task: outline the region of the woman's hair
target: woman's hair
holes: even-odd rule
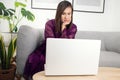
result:
[[[58,5],[55,18],[55,30],[57,33],[61,32],[61,24],[62,24],[61,20],[61,16],[63,12],[67,7],[71,7],[72,11],[71,21],[69,25],[67,25],[67,27],[68,29],[71,25],[73,17],[73,8],[70,2],[68,1],[61,1]]]

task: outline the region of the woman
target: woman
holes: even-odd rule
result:
[[[77,31],[77,29],[76,25],[72,23],[73,13],[73,9],[71,3],[67,1],[61,1],[58,5],[55,19],[50,20],[46,23],[45,27],[44,36],[45,34],[45,39],[43,43],[38,47],[37,48],[34,52],[30,54],[26,63],[24,70],[24,76],[26,79],[34,74],[34,73],[44,70],[45,58],[46,43],[46,39],[49,38],[68,38],[70,39],[75,38],[75,35]]]

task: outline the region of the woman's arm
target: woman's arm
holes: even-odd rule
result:
[[[54,38],[55,37],[53,29],[54,25],[53,26],[52,21],[48,21],[45,26],[45,33],[44,31],[45,39],[46,41],[46,38]]]
[[[75,35],[77,31],[77,26],[76,25],[72,25],[70,29],[66,30],[68,29],[64,29],[62,33],[61,38],[70,38],[71,39],[75,38]]]

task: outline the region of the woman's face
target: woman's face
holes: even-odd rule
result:
[[[63,24],[64,23],[66,25],[70,24],[72,15],[72,11],[71,7],[67,7],[63,12],[61,16],[61,20]]]

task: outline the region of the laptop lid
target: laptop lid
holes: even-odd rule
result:
[[[100,52],[101,41],[100,40],[96,40],[80,39],[69,39],[53,38],[49,38],[47,39],[46,52],[46,58],[45,71],[45,75],[96,75],[98,71],[99,60]]]

